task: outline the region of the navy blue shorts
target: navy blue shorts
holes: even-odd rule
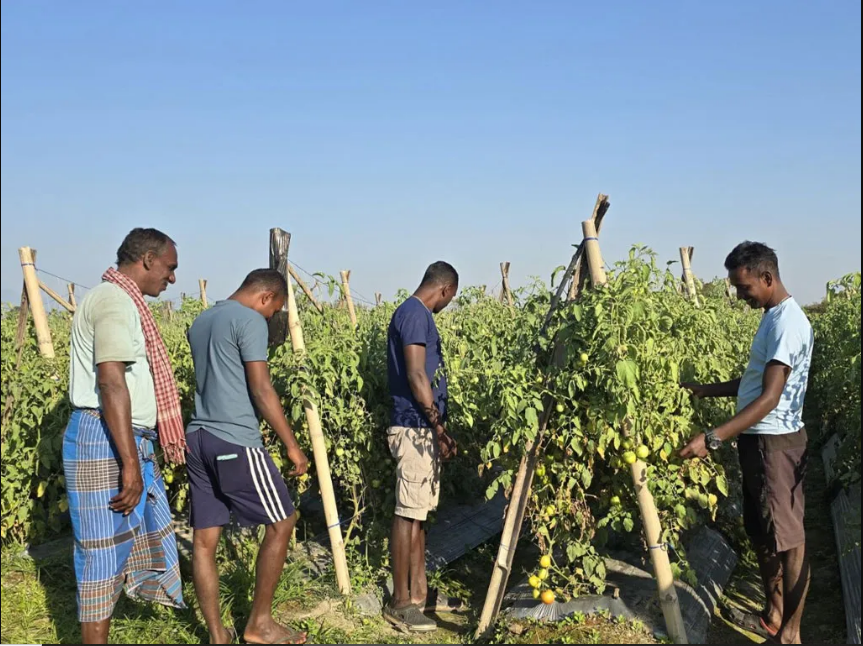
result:
[[[232,512],[241,526],[271,525],[289,518],[294,514],[294,507],[285,482],[268,452],[261,448],[250,448],[233,444],[219,438],[203,429],[187,434],[187,471],[189,480],[191,501],[191,526],[195,529],[203,529],[228,525]]]

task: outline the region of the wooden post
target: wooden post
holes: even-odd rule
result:
[[[163,301],[162,304],[163,316],[167,321],[171,321],[173,317],[173,303],[170,301]]]
[[[304,390],[303,395],[303,405],[309,428],[313,454],[333,555],[338,587],[342,594],[349,595],[351,588],[350,580],[341,528],[328,461],[325,441],[316,404]],[[289,331],[293,350],[298,354],[305,353],[305,345],[301,322],[299,318],[293,287],[289,279],[287,256],[290,234],[280,229],[271,229],[270,266],[282,272],[288,284],[287,307]]]
[[[502,280],[501,303],[505,299],[508,305],[511,307],[513,306],[513,299],[509,283],[509,274],[510,262],[502,262],[500,265]]]
[[[340,272],[342,283],[342,292],[347,305],[351,323],[355,329],[357,326],[357,320],[349,284],[350,271],[342,271]]]
[[[691,263],[694,252],[694,247],[680,247],[680,255],[683,268],[683,275],[686,287],[689,297],[697,307],[700,306],[700,300],[697,291],[694,277],[691,266]]]
[[[199,279],[200,298],[204,308],[208,308],[208,301],[206,289],[207,285],[207,279]]]
[[[725,280],[726,288],[726,292],[725,292],[728,299],[732,301],[734,300],[733,295],[733,290],[730,278],[726,277]]]
[[[39,288],[70,313],[75,313],[75,307],[70,303],[64,299],[55,291],[46,285],[39,279]]]
[[[574,300],[583,288],[588,276],[588,272],[583,272],[582,269],[585,254],[582,249],[582,253],[574,255],[575,265],[571,272],[574,278],[570,285],[569,296],[569,300]],[[589,220],[594,223],[597,237],[601,231],[605,216],[610,206],[608,195],[599,193],[593,211]],[[561,284],[566,284],[564,279]]]
[[[313,294],[312,290],[310,290],[308,286],[299,276],[290,264],[288,264],[288,270],[290,275],[297,283],[319,313],[323,313],[323,308]]]
[[[500,547],[495,562],[490,583],[476,632],[476,638],[480,639],[486,636],[501,608],[516,549],[529,500],[531,487],[539,457],[539,450],[555,403],[550,397],[546,397],[537,437],[535,441],[526,445],[525,454],[522,458],[506,512]],[[575,284],[579,285],[581,261],[587,247],[584,241],[574,253],[558,291],[552,300],[546,322],[551,319],[554,310],[557,306],[570,276]],[[561,366],[565,358],[565,347],[560,341],[556,341],[552,361],[553,366]],[[595,226],[592,220],[587,223],[589,232],[595,237]],[[606,203],[606,196],[601,196]]]
[[[653,497],[648,488],[647,465],[638,459],[632,466],[632,476],[643,524],[645,536],[657,583],[661,607],[669,634],[674,644],[687,644],[688,641],[669,560],[667,547],[662,540],[662,531],[659,517]]]
[[[36,273],[33,252],[29,247],[21,247],[19,251],[19,256],[29,303],[29,308],[33,316],[40,353],[44,358],[54,358],[55,354],[51,338],[50,330],[44,305],[40,292],[39,280]]]
[[[661,605],[669,634],[675,644],[688,644],[687,638],[666,547],[662,540],[661,526],[654,499],[648,487],[647,466],[643,461],[637,460],[632,466],[632,477],[640,510],[647,543],[657,582]],[[588,260],[593,287],[604,285],[607,281],[599,244],[596,240],[587,246]],[[584,227],[586,240],[591,229],[587,221]],[[623,432],[628,435],[628,427]]]
[[[68,283],[67,287],[68,293],[68,299],[69,303],[73,306],[73,308],[77,309],[77,304],[75,294],[75,283]]]
[[[376,306],[380,306],[382,303],[382,294],[379,292],[375,292],[375,302]]]
[[[582,223],[582,227],[584,235],[584,244],[592,286],[595,288],[606,284],[607,278],[603,264],[597,232],[594,221],[588,220]]]

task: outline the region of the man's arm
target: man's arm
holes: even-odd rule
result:
[[[404,346],[407,375],[407,379],[413,395],[426,417],[430,425],[436,433],[444,453],[443,457],[447,458],[454,455],[456,448],[455,443],[448,435],[444,426],[441,414],[435,403],[432,388],[425,369],[426,347],[417,343]]]
[[[690,391],[697,398],[728,398],[737,396],[742,379],[738,378],[727,382],[712,384],[683,383],[681,386]]]
[[[716,436],[724,442],[735,438],[745,431],[755,426],[769,415],[779,404],[792,368],[785,364],[775,360],[768,363],[764,373],[762,393],[757,399],[743,409],[729,421],[716,429]],[[706,444],[705,435],[702,433],[695,437],[681,452],[683,458],[704,457],[709,453]]]
[[[288,456],[295,468],[289,475],[301,476],[308,471],[308,459],[300,447],[282,408],[281,402],[272,384],[268,366],[266,361],[249,361],[244,363],[246,376],[249,389],[254,405],[266,421],[273,429],[287,448]]]
[[[121,465],[121,475],[122,479],[120,493],[109,502],[114,511],[127,515],[133,511],[139,503],[144,489],[136,445],[132,428],[131,409],[131,399],[125,377],[126,363],[117,361],[112,361],[97,364],[97,383],[101,396],[102,414],[116,448]]]

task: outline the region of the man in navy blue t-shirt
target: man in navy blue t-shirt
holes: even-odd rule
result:
[[[434,631],[437,624],[424,613],[439,610],[435,594],[429,594],[425,568],[425,523],[429,512],[436,508],[439,497],[441,459],[453,458],[457,449],[455,441],[446,432],[447,384],[440,337],[433,316],[448,306],[458,290],[458,274],[450,264],[439,261],[428,267],[419,289],[394,312],[388,331],[388,383],[393,402],[391,425],[388,431],[389,446],[397,464],[396,505],[392,536],[394,595],[384,611],[385,619],[398,626],[416,632]]]

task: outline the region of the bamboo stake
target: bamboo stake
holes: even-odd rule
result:
[[[589,220],[582,223],[585,249],[591,282],[594,288],[602,286],[607,283],[607,276],[603,264],[596,226],[593,221]]]
[[[309,429],[314,459],[333,555],[338,587],[342,594],[350,595],[351,586],[344,545],[326,449],[325,441],[316,404],[304,390],[303,397],[303,405]],[[271,237],[271,250],[270,265],[274,268],[284,268],[284,273],[288,286],[287,303],[288,323],[293,351],[299,354],[305,353],[304,337],[292,285],[288,278],[287,254],[290,238],[290,234],[280,229],[272,229],[270,233]],[[274,251],[280,255],[276,258],[272,255]]]
[[[694,277],[691,266],[691,263],[694,252],[694,247],[680,247],[680,255],[682,264],[685,283],[689,297],[694,303],[696,307],[700,306],[700,300],[697,291]]]
[[[375,292],[375,300],[376,306],[380,306],[382,302],[382,294],[379,292]]]
[[[661,605],[669,634],[675,644],[687,644],[688,642],[666,547],[662,542],[662,530],[654,499],[648,487],[647,466],[643,461],[637,460],[632,466],[632,476],[643,523],[646,539],[657,582]],[[587,244],[588,263],[593,287],[603,286],[607,281],[598,240],[589,240],[595,229],[592,222],[585,222],[583,226]]]
[[[582,265],[584,261],[584,252],[576,257],[576,264],[573,270],[574,279],[570,285],[569,296],[569,300],[574,300],[584,287],[588,274],[582,271]],[[592,214],[589,220],[595,224],[597,238],[601,231],[605,216],[610,206],[608,195],[599,193]]]
[[[502,278],[502,282],[501,303],[505,298],[511,308],[513,305],[513,298],[509,283],[509,274],[510,262],[501,262],[500,266]]]
[[[71,305],[77,310],[77,304],[75,294],[75,283],[68,283],[67,287],[68,293],[68,300]]]
[[[486,636],[501,608],[527,506],[539,456],[539,448],[544,437],[554,404],[552,398],[546,397],[544,401],[544,408],[536,440],[526,445],[506,512],[501,542],[476,633],[477,640]],[[570,275],[577,286],[580,282],[581,260],[588,246],[583,242],[574,253],[558,291],[553,299],[546,321],[550,320],[553,310],[557,305]],[[561,366],[565,358],[565,346],[558,341],[555,345],[552,361],[552,366]],[[590,220],[586,223],[594,238],[596,232],[594,220]],[[603,202],[608,205],[607,196],[601,196]]]
[[[173,317],[173,303],[170,301],[165,301],[162,303],[163,315],[167,321],[171,321]]]
[[[208,308],[208,301],[206,289],[207,287],[207,279],[199,279],[200,298],[204,308]]]
[[[55,291],[46,285],[40,279],[38,287],[70,313],[75,313],[75,307],[70,303],[64,299]]]
[[[36,274],[33,252],[29,247],[23,247],[18,250],[30,307],[35,326],[40,353],[44,358],[54,358],[55,355],[46,313],[40,292],[39,280]]]
[[[638,459],[631,467],[633,481],[640,510],[646,539],[656,579],[660,602],[669,635],[675,644],[688,644],[688,640],[668,555],[667,546],[662,541],[662,531],[660,521],[653,497],[648,488],[647,465]]]
[[[355,329],[357,326],[357,319],[349,285],[350,270],[340,272],[342,283],[342,290],[344,298],[347,304],[349,314],[352,325]]]
[[[730,278],[726,277],[725,279],[726,289],[726,296],[728,299],[733,301],[733,290]]]
[[[307,284],[301,279],[292,266],[288,263],[288,270],[290,275],[297,283],[319,313],[323,313],[323,308],[313,294],[312,290],[310,290]]]

